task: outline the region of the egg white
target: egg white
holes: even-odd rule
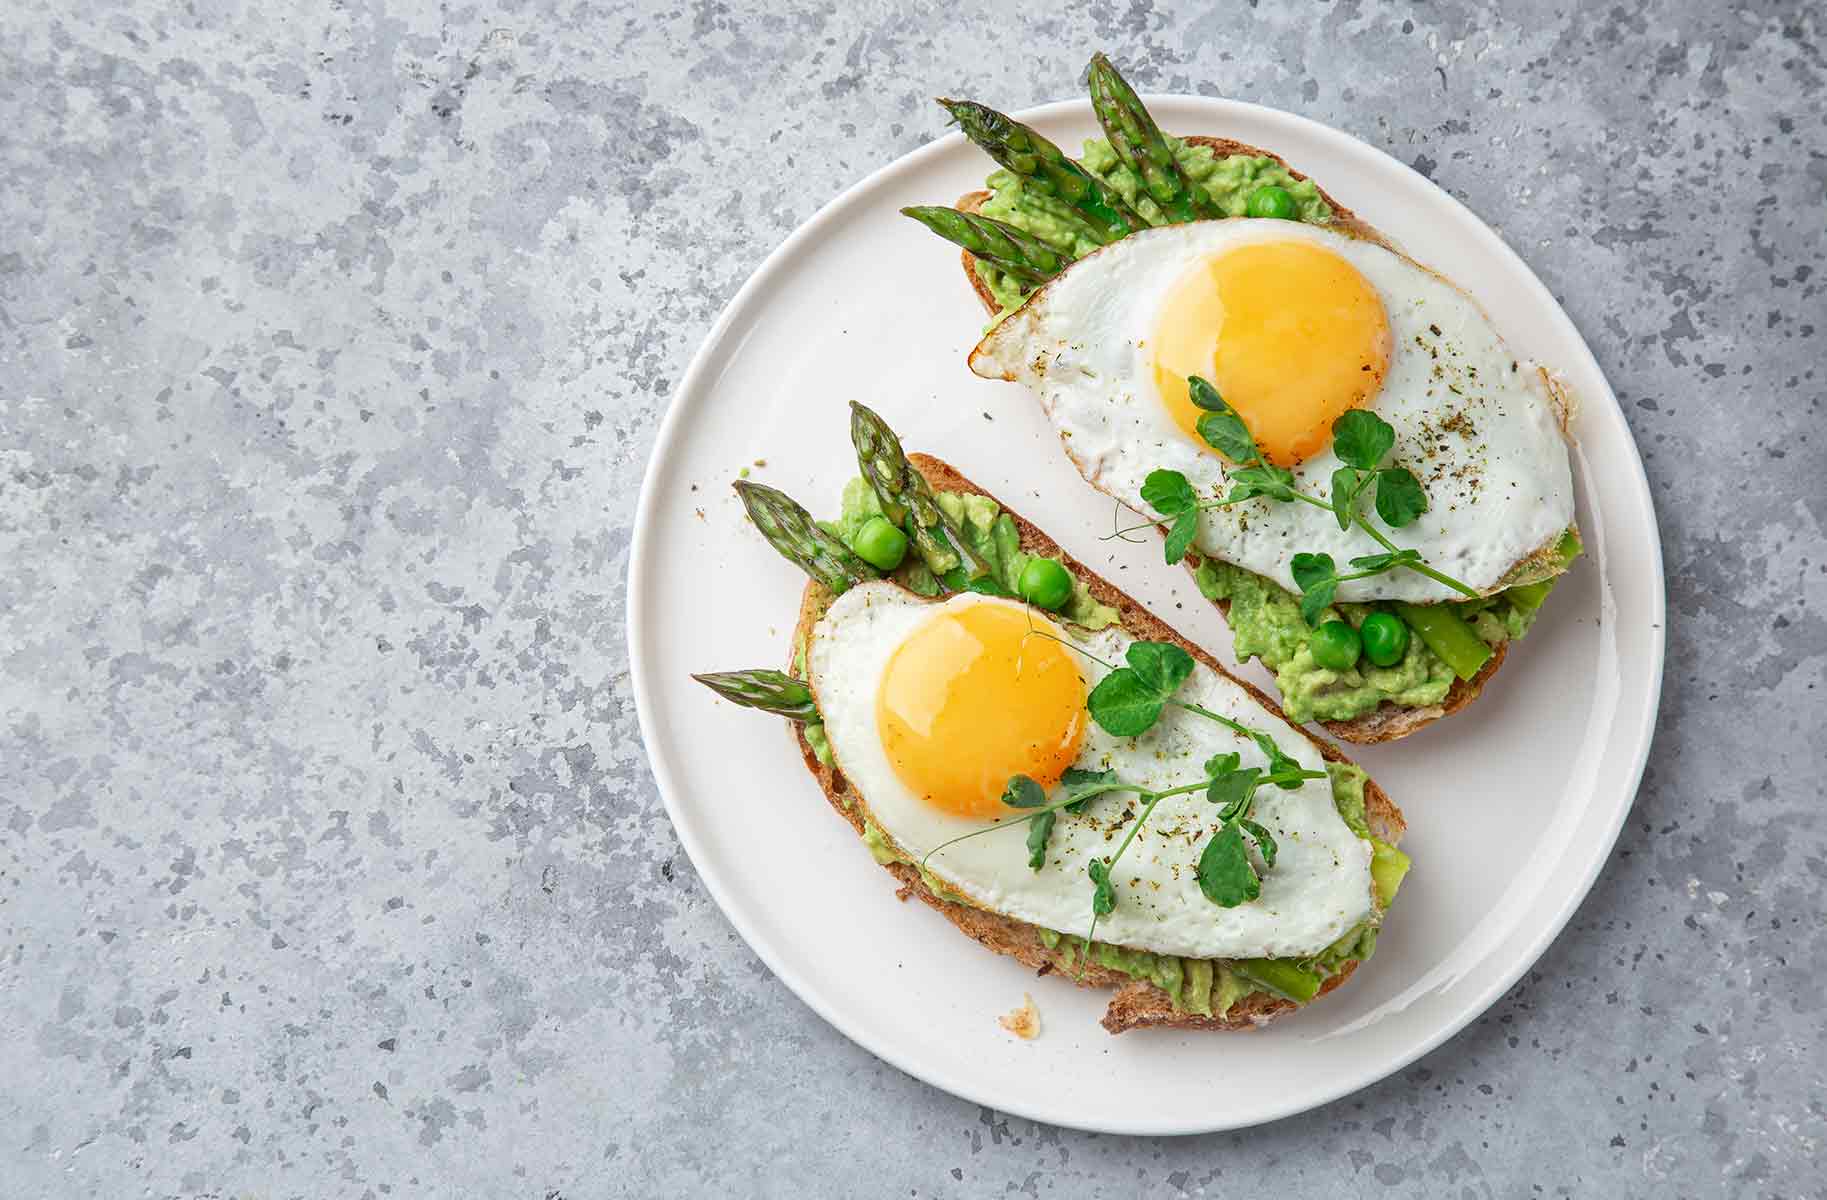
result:
[[[1321,778],[1290,792],[1270,787],[1259,792],[1253,815],[1278,840],[1278,864],[1264,875],[1260,899],[1229,910],[1212,904],[1198,889],[1195,864],[1215,825],[1216,808],[1198,793],[1163,800],[1114,869],[1117,908],[1098,922],[1097,940],[1159,953],[1204,958],[1286,957],[1316,954],[1373,912],[1369,845],[1354,835],[1336,812],[1329,781]],[[901,781],[882,746],[874,712],[883,671],[904,637],[945,608],[1012,602],[965,593],[941,602],[924,601],[888,582],[870,582],[842,593],[814,628],[807,656],[808,674],[835,760],[869,819],[901,850],[916,859],[953,837],[985,827],[985,821],[950,815],[928,805]],[[1080,815],[1060,811],[1044,868],[1028,868],[1024,820],[1012,812],[997,830],[942,849],[926,861],[929,872],[977,905],[1036,925],[1082,936],[1091,924],[1089,861],[1113,853],[1139,806],[1131,794],[1095,798]],[[1094,770],[1115,769],[1122,778],[1156,790],[1198,779],[1211,755],[1236,751],[1246,766],[1267,764],[1254,744],[1204,717],[1170,706],[1155,727],[1137,739],[1116,738],[1090,723],[1075,765]],[[1284,750],[1308,769],[1324,770],[1324,760],[1308,740],[1259,704],[1241,685],[1199,664],[1178,696],[1272,735]],[[1075,643],[1097,659],[1120,664],[1133,638],[1116,628],[1084,636]],[[1107,671],[1091,658],[1078,654],[1088,691]]]
[[[1370,407],[1397,431],[1395,458],[1415,471],[1429,496],[1429,512],[1390,536],[1399,545],[1419,549],[1430,564],[1482,592],[1498,588],[1517,563],[1556,540],[1575,518],[1570,463],[1554,401],[1541,371],[1510,351],[1476,303],[1437,275],[1379,245],[1301,223],[1241,218],[1162,227],[1140,232],[1077,261],[986,334],[970,359],[979,376],[1017,380],[1034,390],[1081,472],[1093,485],[1152,516],[1139,499],[1144,478],[1156,467],[1182,471],[1204,497],[1226,492],[1226,461],[1194,443],[1172,419],[1155,386],[1150,343],[1165,298],[1188,269],[1223,250],[1248,243],[1307,241],[1334,251],[1362,274],[1384,301],[1393,341],[1389,370]],[[1342,566],[1350,558],[1383,549],[1359,530],[1341,531],[1331,513],[1308,505],[1260,500],[1203,514],[1195,548],[1296,590],[1289,565],[1295,552],[1327,552]],[[1457,592],[1411,571],[1395,571],[1341,586],[1339,599],[1429,602],[1458,598]],[[1302,489],[1325,498],[1339,461],[1330,447],[1295,468]]]

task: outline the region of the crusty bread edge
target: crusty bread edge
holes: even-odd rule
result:
[[[1421,707],[1401,706],[1387,700],[1368,712],[1348,720],[1326,720],[1317,722],[1336,738],[1355,744],[1376,744],[1400,739],[1464,708],[1476,698],[1506,658],[1508,643],[1497,646],[1490,658],[1472,679],[1455,679],[1440,704]],[[1334,212],[1333,226],[1353,237],[1397,251],[1391,242],[1313,181],[1321,196]],[[1298,181],[1310,180],[1279,155],[1265,149],[1230,139],[1193,135],[1183,139],[1188,143],[1209,146],[1219,158],[1242,154],[1273,159]],[[960,252],[965,275],[981,304],[992,317],[999,311],[994,296],[976,269],[976,259],[967,251]],[[963,195],[954,206],[962,211],[977,212],[992,193],[980,189]],[[1197,563],[1189,556],[1186,563],[1189,573],[1196,570]],[[1228,603],[1218,602],[1228,621]],[[1552,544],[1537,555],[1551,551]]]
[[[1175,1010],[1166,991],[1092,962],[1068,968],[1064,955],[1042,944],[1036,927],[1009,917],[945,900],[932,892],[913,865],[891,862],[883,866],[900,881],[899,897],[920,899],[985,948],[1014,958],[1044,975],[1056,972],[1081,986],[1117,989],[1101,1022],[1112,1035],[1140,1027],[1222,1030],[1250,1029],[1302,1006],[1258,992],[1239,1000],[1222,1018]],[[936,490],[988,495],[1015,521],[1023,551],[1036,556],[1060,557],[1099,602],[1117,609],[1123,630],[1141,640],[1171,641],[1191,653],[1197,661],[1243,688],[1268,711],[1280,716],[1280,709],[1257,688],[1230,675],[1214,658],[1080,562],[1070,557],[1044,532],[940,459],[913,453],[908,458]],[[862,836],[864,816],[850,799],[850,785],[835,767],[821,763],[804,735],[804,726],[794,723],[794,736],[805,761],[832,808]],[[1366,818],[1376,836],[1394,845],[1406,828],[1400,811],[1374,781],[1365,779]],[[792,642],[794,656],[833,597],[821,585],[810,581],[804,591]],[[1349,762],[1337,748],[1295,726],[1327,761]],[[1322,983],[1322,996],[1344,982],[1359,965],[1353,960]]]

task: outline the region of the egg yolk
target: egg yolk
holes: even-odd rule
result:
[[[1204,376],[1242,418],[1269,462],[1289,468],[1321,451],[1331,440],[1331,424],[1348,409],[1365,405],[1378,392],[1387,370],[1392,345],[1387,315],[1379,295],[1356,269],[1329,249],[1299,242],[1248,244],[1205,260],[1175,283],[1158,315],[1153,342],[1155,385],[1174,419],[1198,445],[1197,422],[1202,413],[1189,399],[1187,378]]]
[[[914,630],[893,653],[880,682],[876,702],[877,727],[883,747],[900,780],[931,807],[956,816],[987,819],[1011,813],[999,800],[1011,776],[1022,773],[1051,789],[1076,757],[1087,719],[1085,682],[1068,648],[1035,632],[1059,637],[1059,630],[1017,606],[976,602],[937,613]]]

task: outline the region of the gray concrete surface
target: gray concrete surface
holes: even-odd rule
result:
[[[1821,8],[1799,3],[1077,5],[490,3],[193,4],[14,1],[0,47],[0,1185],[6,1196],[631,1196],[1820,1195],[1827,1106],[1823,670],[1827,660],[1827,441],[1822,431],[1827,88]],[[1564,300],[1614,381],[1647,460],[1664,528],[1671,605],[1666,699],[1646,786],[1605,878],[1542,963],[1475,1027],[1401,1075],[1319,1112],[1239,1135],[1148,1142],[1064,1132],[977,1109],[887,1068],[821,1024],[746,951],[692,874],[645,770],[627,683],[622,591],[637,482],[669,391],[719,309],[765,253],[838,188],[940,132],[937,88],[1019,105],[1066,96],[1094,47],[1117,54],[1144,88],[1224,93],[1301,111],[1392,151],[1496,223]]]

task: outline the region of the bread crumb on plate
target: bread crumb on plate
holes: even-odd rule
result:
[[[1039,1014],[1030,994],[1024,993],[1024,1004],[1007,1014],[998,1018],[999,1024],[1005,1029],[1024,1040],[1032,1040],[1039,1036],[1040,1030]]]

